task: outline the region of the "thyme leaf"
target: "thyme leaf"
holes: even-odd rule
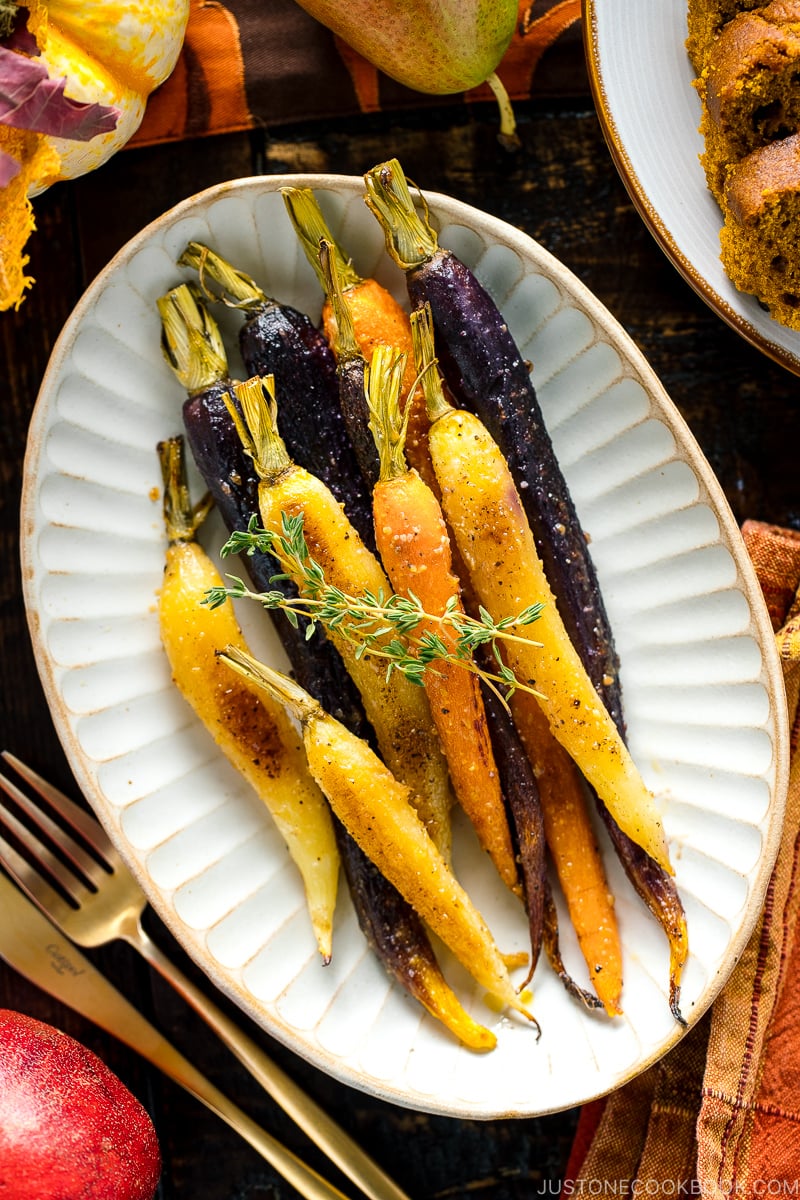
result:
[[[281,610],[295,628],[302,616],[307,622],[306,637],[312,637],[318,623],[352,645],[357,658],[368,656],[385,661],[387,680],[398,671],[414,685],[424,686],[425,673],[439,663],[455,664],[481,677],[505,704],[516,689],[539,695],[529,683],[518,679],[501,655],[502,643],[512,641],[531,643],[529,638],[514,632],[537,621],[543,604],[532,604],[516,616],[496,620],[482,605],[476,618],[461,611],[454,596],[441,614],[428,614],[418,596],[366,592],[356,597],[327,582],[322,567],[312,557],[304,535],[303,515],[281,514],[281,533],[262,528],[256,515],[251,520],[246,531],[233,531],[220,552],[223,559],[236,554],[269,553],[277,561],[272,581],[290,578],[298,583],[299,596],[288,596],[277,590],[255,592],[238,576],[228,575],[229,585],[208,589],[203,602],[214,609],[228,600],[252,599],[268,610]],[[475,661],[475,650],[487,645],[498,668],[490,670]],[[448,645],[441,633],[447,628],[456,636]]]

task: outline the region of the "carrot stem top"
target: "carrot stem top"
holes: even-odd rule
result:
[[[364,176],[367,192],[364,200],[383,228],[389,255],[405,271],[430,260],[439,251],[438,240],[426,214],[422,217],[416,208],[403,171],[397,159],[392,159],[375,167]]]
[[[313,192],[310,188],[283,187],[281,191],[289,217],[308,260],[315,272],[323,290],[328,294],[326,279],[320,266],[319,255],[320,242],[324,240],[330,243],[332,253],[341,287],[345,290],[362,282],[362,278],[356,271],[350,259],[346,257],[335,241]]]
[[[161,347],[167,362],[186,391],[191,395],[205,390],[228,376],[227,356],[219,329],[194,287],[181,283],[156,301],[162,323]]]
[[[446,398],[437,365],[430,305],[426,303],[420,308],[413,311],[410,318],[416,368],[424,396],[429,419],[432,424],[454,409]]]
[[[236,672],[266,691],[270,696],[284,706],[300,723],[304,724],[315,715],[322,714],[321,705],[289,677],[267,666],[239,647],[228,645],[219,655],[220,659]]]
[[[335,329],[332,339],[332,348],[339,364],[343,363],[361,356],[351,312],[344,295],[344,288],[340,266],[343,257],[337,251],[335,244],[323,237],[319,241],[317,258],[319,273],[333,314]]]
[[[224,397],[226,405],[239,435],[246,453],[252,458],[256,472],[261,479],[271,483],[293,464],[277,426],[277,408],[274,379],[271,374],[263,377],[255,376],[244,382],[237,382],[234,386],[237,399],[241,408],[241,413],[228,397]]]
[[[210,509],[212,502],[210,495],[206,495],[196,506],[192,506],[188,487],[183,437],[175,436],[159,443],[157,448],[164,487],[163,512],[169,545],[194,541],[199,527]]]
[[[219,255],[201,243],[191,241],[178,259],[178,266],[191,268],[198,271],[200,286],[209,298],[222,301],[229,306],[250,312],[274,303],[251,277],[235,268]],[[216,296],[206,284],[210,280],[222,291]]]
[[[381,483],[407,474],[408,468],[405,456],[405,445],[411,406],[407,403],[402,413],[400,407],[400,397],[406,360],[406,354],[398,354],[388,346],[376,346],[366,372],[365,389],[370,418],[369,425],[379,454]]]

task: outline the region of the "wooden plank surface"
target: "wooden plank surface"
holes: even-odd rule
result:
[[[389,155],[399,156],[409,176],[426,188],[446,192],[521,227],[562,260],[604,302],[641,347],[700,442],[739,520],[749,516],[800,527],[800,500],[794,450],[800,439],[798,381],[744,342],[711,313],[666,260],[637,216],[613,167],[590,102],[586,96],[519,106],[523,149],[511,156],[497,146],[492,106],[450,107],[394,116],[377,115],[328,126],[296,127],[123,152],[94,175],[55,187],[35,201],[39,229],[30,246],[35,286],[19,311],[0,317],[4,369],[0,375],[0,501],[3,743],[75,795],[71,774],[49,719],[27,633],[18,562],[19,498],[28,421],[52,347],[65,320],[85,287],[134,233],[173,204],[220,180],[258,173],[323,170],[356,175]],[[414,1198],[517,1200],[553,1192],[561,1178],[577,1114],[571,1111],[538,1120],[463,1122],[404,1111],[336,1083],[274,1045],[274,1055],[372,1151]],[[0,1006],[19,1008],[65,1029],[97,1051],[142,1099],[154,1116],[165,1160],[158,1200],[288,1200],[294,1193],[220,1122],[110,1039],[47,999],[9,970],[0,969]],[[124,946],[95,952],[94,959],[209,1076],[292,1147],[324,1171],[326,1164],[174,995]],[[153,934],[197,978],[198,974],[154,920]]]

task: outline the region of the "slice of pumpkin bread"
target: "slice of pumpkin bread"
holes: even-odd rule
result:
[[[723,199],[725,222],[720,237],[722,262],[728,275],[740,291],[757,296],[773,318],[791,328],[800,329],[800,132],[754,151],[733,167],[728,176]]]
[[[705,148],[701,158],[710,190],[721,205],[727,175],[731,166],[761,146],[800,130],[800,0],[773,0],[770,4],[751,12],[739,14],[726,24],[710,49],[703,72],[696,83],[703,105],[700,131],[704,138]]]

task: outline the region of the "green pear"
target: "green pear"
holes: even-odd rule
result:
[[[386,74],[414,90],[435,94],[457,93],[479,85],[493,73],[506,50],[513,34],[517,15],[517,0],[298,0],[302,7]]]
[[[410,88],[427,94],[450,94],[464,91],[486,82],[491,86],[500,103],[504,132],[508,132],[508,120],[513,132],[513,118],[505,91],[494,73],[512,38],[517,18],[517,0],[296,0],[304,9],[334,32],[365,58],[387,75]]]

